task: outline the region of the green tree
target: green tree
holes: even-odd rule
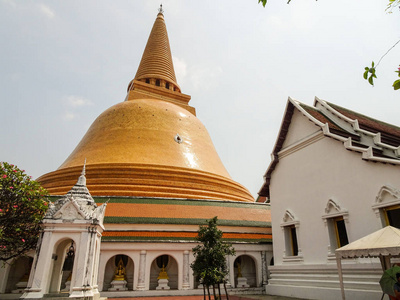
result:
[[[48,205],[46,200],[47,192],[39,183],[31,179],[24,171],[13,165],[6,162],[0,162],[0,260],[4,261],[23,254],[36,247],[40,228],[40,223],[47,209]]]
[[[227,299],[229,299],[225,284],[228,273],[228,267],[226,261],[226,255],[235,255],[235,251],[231,244],[225,243],[222,239],[223,232],[217,228],[217,216],[212,219],[207,221],[207,226],[200,226],[198,232],[197,240],[200,244],[192,249],[195,260],[191,265],[191,267],[197,280],[203,284],[204,292],[204,299],[206,298],[205,289],[207,288],[209,300],[211,298],[209,290],[209,286],[213,286],[214,296],[215,299],[221,299],[220,284],[224,283]],[[219,296],[216,296],[215,285],[218,285]]]

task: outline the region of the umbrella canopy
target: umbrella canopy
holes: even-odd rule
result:
[[[387,226],[360,239],[340,248],[335,250],[336,257],[343,258],[370,257],[390,256],[393,257],[400,255],[400,229],[391,226]]]
[[[395,265],[395,266],[389,269],[385,270],[379,282],[383,292],[389,295],[391,295],[395,297],[394,286],[394,285],[397,281],[396,276],[397,273],[400,273],[400,266]]]
[[[390,226],[386,226],[386,227],[368,235],[345,246],[335,250],[339,276],[339,281],[343,300],[345,299],[342,269],[341,262],[341,258],[375,257],[379,257],[381,261],[383,269],[386,270],[390,265],[390,257],[400,257],[400,229]]]

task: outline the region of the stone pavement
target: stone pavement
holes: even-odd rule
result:
[[[163,296],[159,297],[144,297],[122,298],[110,298],[109,296],[108,300],[203,300],[203,296]],[[299,298],[294,298],[278,296],[266,295],[230,295],[228,300],[295,300]],[[222,300],[226,300],[226,299],[225,295],[222,295]],[[211,297],[212,300],[214,299],[212,295]],[[208,296],[206,299],[208,300]]]

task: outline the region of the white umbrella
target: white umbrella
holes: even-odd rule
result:
[[[345,300],[345,296],[342,270],[341,259],[364,257],[378,257],[380,258],[383,270],[390,268],[390,257],[400,257],[400,229],[390,226],[388,226],[379,230],[342,247],[335,250],[338,269],[340,286],[341,287],[342,299]]]

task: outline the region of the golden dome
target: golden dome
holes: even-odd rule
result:
[[[93,123],[79,144],[58,170],[41,176],[38,180],[52,195],[62,195],[68,192],[79,176],[83,164],[86,158],[87,185],[92,196],[123,196],[226,200],[254,202],[253,198],[246,188],[232,180],[223,165],[204,126],[195,115],[195,109],[187,104],[191,97],[181,93],[176,81],[163,14],[159,13],[153,27],[138,71],[135,78],[129,85],[126,101],[115,105],[103,112]]]
[[[215,151],[207,131],[201,122],[193,115],[184,109],[171,103],[152,99],[144,99],[132,101],[126,101],[113,106],[105,111],[97,118],[75,150],[59,168],[81,166],[83,161],[88,157],[88,165],[92,163],[125,163],[163,165],[184,168],[192,168],[228,177],[228,174]]]
[[[253,201],[252,197],[245,188],[232,180],[220,160],[204,125],[192,114],[183,108],[171,103],[153,99],[143,99],[139,100],[126,101],[113,106],[101,114],[94,122],[76,148],[57,171],[44,175],[38,179],[51,194],[65,194],[73,184],[82,167],[83,162],[87,159],[87,168],[88,187],[92,195],[138,196],[153,197],[208,199],[248,201]]]

